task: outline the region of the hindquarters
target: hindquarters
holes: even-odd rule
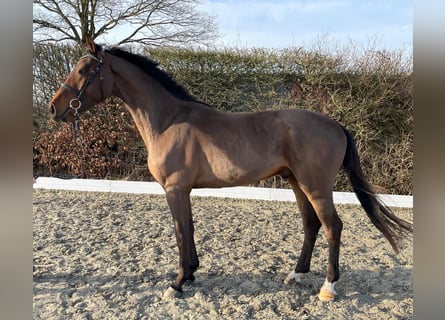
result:
[[[285,122],[289,129],[289,135],[288,148],[285,155],[289,162],[289,168],[292,172],[299,186],[305,193],[309,197],[326,197],[332,194],[334,183],[338,173],[342,165],[346,150],[347,144],[347,140],[341,126],[333,120],[320,114],[302,110],[298,110],[294,117],[288,117]]]
[[[396,253],[399,251],[399,242],[406,236],[413,232],[412,224],[397,217],[377,196],[371,185],[364,176],[361,165],[355,141],[351,133],[335,121],[321,115],[310,113],[302,113],[300,117],[304,119],[304,123],[300,122],[295,133],[297,147],[295,152],[292,170],[298,184],[310,201],[324,203],[331,202],[334,182],[340,168],[343,167],[347,174],[356,195],[369,218],[374,225],[388,240]]]

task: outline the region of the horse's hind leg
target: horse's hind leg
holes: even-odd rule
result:
[[[309,271],[311,258],[318,231],[322,225],[329,247],[329,252],[327,274],[325,282],[320,291],[319,298],[323,301],[332,301],[336,294],[334,287],[339,278],[339,254],[341,233],[343,225],[334,207],[331,187],[317,187],[331,185],[316,180],[312,180],[306,175],[308,170],[301,174],[300,172],[300,178],[307,183],[302,183],[291,177],[289,180],[292,186],[297,199],[298,204],[302,213],[305,236],[301,253],[296,269],[288,275],[285,281],[286,283],[293,279],[299,282],[301,274]],[[319,182],[314,185],[314,181]]]
[[[323,301],[332,301],[336,294],[334,287],[339,278],[339,256],[341,232],[343,227],[343,224],[336,211],[333,202],[331,191],[323,196],[318,193],[316,196],[308,195],[308,198],[319,218],[323,227],[324,233],[327,239],[329,247],[328,266],[326,279],[324,284],[320,291],[319,299]]]
[[[292,187],[302,216],[304,232],[304,239],[300,255],[295,270],[288,274],[288,275],[284,281],[287,284],[293,279],[300,283],[301,279],[301,275],[310,271],[310,267],[313,250],[321,224],[313,207],[306,196],[298,185],[294,177],[290,177],[289,182]]]

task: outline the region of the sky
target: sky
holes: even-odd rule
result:
[[[273,48],[280,48],[304,46],[310,46],[321,39],[327,40],[341,44],[354,43],[366,48],[395,50],[402,49],[412,52],[413,22],[413,2],[408,0],[266,0],[204,0],[201,10],[215,16],[222,36],[217,42],[217,46],[248,48],[252,47]]]

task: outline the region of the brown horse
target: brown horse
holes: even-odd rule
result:
[[[398,242],[406,235],[412,232],[412,225],[398,218],[384,204],[380,202],[363,176],[355,143],[350,133],[335,121],[317,113],[295,109],[247,113],[226,113],[218,111],[192,97],[154,62],[147,58],[118,48],[106,49],[88,40],[88,51],[78,62],[64,83],[51,100],[49,108],[53,119],[77,123],[80,113],[112,96],[117,96],[124,101],[136,124],[148,151],[148,169],[165,190],[167,201],[173,217],[179,251],[179,272],[168,293],[182,292],[182,286],[188,280],[194,280],[194,273],[199,264],[194,239],[194,229],[189,195],[192,188],[233,186],[249,184],[278,174],[288,180],[293,189],[303,219],[304,237],[301,253],[295,269],[285,278],[285,284],[294,279],[299,282],[302,274],[309,272],[312,253],[319,230],[322,226],[329,245],[329,254],[326,279],[318,297],[322,300],[333,300],[335,295],[334,285],[339,278],[339,252],[342,223],[333,205],[333,186],[337,173],[342,166],[346,171],[356,194],[371,221],[389,241],[394,250],[398,253]]]

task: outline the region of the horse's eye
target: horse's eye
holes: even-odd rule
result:
[[[86,68],[80,68],[78,71],[79,75],[83,76],[87,74],[87,72]]]

